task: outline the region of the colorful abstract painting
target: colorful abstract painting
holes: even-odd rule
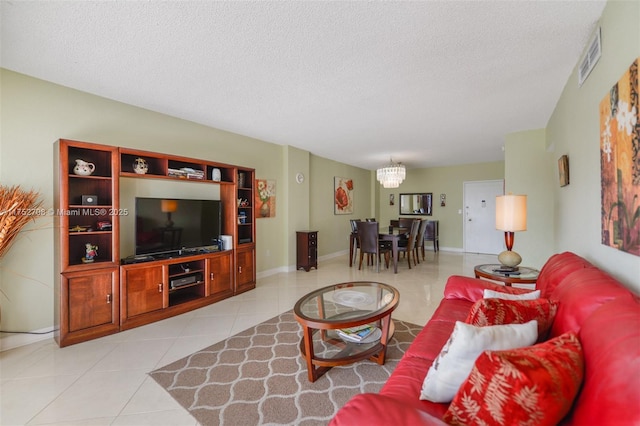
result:
[[[276,180],[256,179],[256,193],[255,197],[256,215],[257,218],[271,218],[276,216]]]
[[[638,74],[639,59],[636,59],[630,67],[600,103],[600,132],[601,192],[601,219],[602,243],[640,257],[640,110]]]
[[[338,215],[345,214],[353,214],[353,180],[348,178],[338,177],[334,177],[334,214]]]

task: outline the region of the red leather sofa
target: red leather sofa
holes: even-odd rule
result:
[[[640,299],[613,278],[574,253],[565,252],[551,257],[542,268],[536,287],[543,297],[558,301],[558,309],[551,329],[550,338],[569,331],[576,331],[583,349],[585,365],[584,377],[581,388],[568,415],[562,420],[561,425],[640,425]],[[456,321],[464,321],[474,301],[481,299],[485,288],[511,293],[519,293],[529,291],[499,285],[483,280],[460,276],[451,276],[446,285],[444,298],[430,320],[408,349],[396,369],[378,394],[366,393],[355,396],[337,413],[330,424],[334,426],[375,425],[443,425],[442,418],[449,404],[431,402],[418,399],[426,373],[451,334]]]

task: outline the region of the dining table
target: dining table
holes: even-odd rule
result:
[[[392,257],[394,270],[394,274],[398,272],[398,254],[399,240],[405,236],[406,228],[385,227],[383,232],[379,232],[379,241],[390,241],[392,248]],[[357,245],[357,232],[352,232],[350,236],[349,267],[353,266]],[[382,227],[379,231],[383,231]]]

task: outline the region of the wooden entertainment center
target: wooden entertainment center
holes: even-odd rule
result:
[[[181,314],[255,288],[255,216],[253,208],[255,169],[190,158],[85,142],[60,139],[55,144],[54,208],[56,217],[54,260],[56,279],[54,303],[55,339],[61,347],[86,341]],[[168,256],[123,263],[120,258],[120,216],[134,213],[120,207],[120,177],[148,179],[187,180],[195,185],[219,185],[222,208],[222,234],[231,236],[233,245],[222,250],[209,249],[191,250]],[[237,199],[248,200],[240,205]],[[97,255],[90,251],[97,246]]]

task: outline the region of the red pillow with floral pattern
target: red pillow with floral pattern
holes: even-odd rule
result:
[[[509,324],[523,324],[535,319],[538,323],[538,343],[546,340],[547,335],[553,323],[558,307],[557,302],[546,299],[522,300],[511,300],[492,298],[477,300],[472,307],[465,321],[468,324],[476,326],[487,326]]]
[[[502,351],[486,351],[478,357],[469,376],[460,388],[442,419],[451,425],[556,425],[569,411],[580,388],[584,373],[584,364],[582,347],[575,332],[569,332],[543,343],[528,347]]]

